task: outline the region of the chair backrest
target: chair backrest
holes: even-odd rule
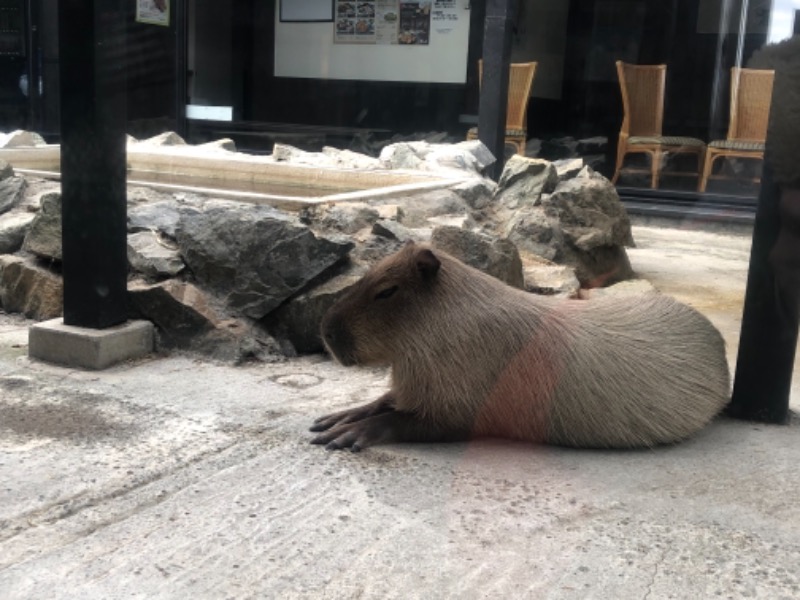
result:
[[[662,132],[666,69],[666,64],[652,65],[633,65],[616,60],[617,71],[623,103],[624,115],[621,132],[634,136],[659,136]]]
[[[525,129],[527,121],[527,107],[538,62],[529,62],[527,63],[512,63],[510,66],[508,92],[508,100],[506,124],[506,129]],[[482,81],[483,71],[483,63],[482,58],[479,62],[479,81]]]
[[[731,71],[731,98],[730,121],[727,139],[732,140],[743,140],[763,142],[766,136],[774,76],[774,70],[762,70],[733,67]]]

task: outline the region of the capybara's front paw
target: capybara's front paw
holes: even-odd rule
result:
[[[316,419],[310,428],[311,432],[319,432],[328,430],[336,426],[359,421],[377,415],[394,410],[391,392],[388,392],[373,402],[354,408],[322,416]]]
[[[312,444],[324,445],[327,450],[349,449],[355,453],[382,440],[386,437],[381,429],[381,424],[374,422],[374,418],[369,418],[358,421],[338,424],[325,431],[311,440]]]

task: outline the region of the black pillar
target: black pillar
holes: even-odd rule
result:
[[[90,328],[103,328],[124,322],[127,316],[126,297],[127,260],[126,255],[126,149],[125,4],[124,0],[60,0],[58,16],[59,30],[61,132],[62,233],[65,324]]]
[[[798,336],[798,303],[800,288],[797,284],[797,257],[800,252],[800,223],[797,218],[800,214],[788,196],[782,201],[783,191],[774,181],[769,159],[769,143],[763,169],[761,187],[754,230],[732,401],[728,412],[737,418],[784,424],[787,420],[793,368]]]
[[[186,108],[188,97],[188,84],[187,80],[188,72],[188,13],[186,0],[173,0],[172,7],[174,23],[175,39],[175,100],[176,132],[184,138],[187,134]]]
[[[478,132],[479,138],[488,148],[497,159],[489,174],[494,180],[498,180],[503,171],[505,150],[505,127],[507,111],[509,71],[511,50],[511,30],[516,0],[487,0],[483,47],[483,73],[480,96]]]

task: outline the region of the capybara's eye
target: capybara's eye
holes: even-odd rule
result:
[[[381,300],[389,298],[396,293],[399,288],[400,287],[396,285],[385,289],[379,292],[375,296],[375,300]]]

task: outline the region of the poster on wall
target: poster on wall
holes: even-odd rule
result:
[[[428,45],[430,38],[432,7],[443,5],[439,12],[432,11],[438,16],[451,13],[457,20],[455,9],[455,0],[419,0],[412,2],[400,0],[373,0],[369,1],[335,0],[335,42],[350,44],[354,43],[388,45]]]
[[[279,16],[281,22],[329,22],[333,21],[333,0],[280,0],[280,11]]]
[[[170,22],[170,0],[136,0],[136,15],[135,19],[137,22],[165,26],[169,26]]]

